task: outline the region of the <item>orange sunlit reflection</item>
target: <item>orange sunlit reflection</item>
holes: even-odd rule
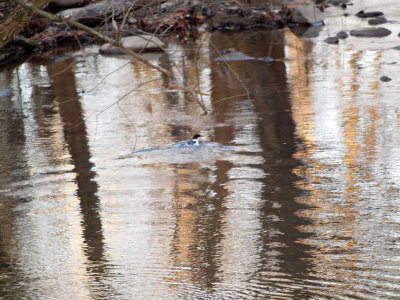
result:
[[[293,103],[293,117],[296,123],[296,132],[304,146],[294,156],[305,163],[293,171],[302,179],[296,184],[307,192],[297,200],[310,205],[312,209],[305,210],[300,214],[314,221],[314,225],[300,226],[302,231],[316,233],[315,238],[301,240],[304,244],[313,245],[316,249],[313,254],[316,273],[323,274],[328,270],[338,270],[325,276],[340,281],[352,281],[355,275],[351,270],[357,269],[357,262],[360,258],[359,245],[365,244],[365,229],[368,221],[363,219],[363,207],[370,205],[377,199],[370,192],[379,185],[381,173],[373,173],[379,165],[378,156],[381,151],[380,137],[385,130],[381,125],[383,120],[382,105],[379,98],[381,85],[376,79],[382,72],[382,61],[384,57],[382,52],[361,51],[353,48],[351,44],[336,48],[335,58],[331,60],[330,51],[325,59],[320,56],[326,44],[316,44],[306,39],[300,39],[292,33],[287,33],[288,44],[287,48],[289,77]],[[323,87],[318,82],[325,78],[328,72],[332,80]],[[342,257],[341,253],[353,253]],[[312,53],[313,60],[308,59]]]

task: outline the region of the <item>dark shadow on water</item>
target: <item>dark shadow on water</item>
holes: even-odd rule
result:
[[[308,207],[295,200],[304,192],[296,187],[296,182],[300,179],[292,171],[301,163],[292,157],[296,152],[295,126],[291,114],[290,94],[286,80],[285,64],[280,59],[284,58],[284,37],[281,31],[261,31],[257,32],[230,34],[214,34],[212,41],[220,51],[230,47],[253,57],[270,56],[278,61],[268,64],[263,64],[255,62],[238,62],[227,65],[216,62],[213,71],[213,93],[214,99],[218,99],[243,94],[242,82],[247,89],[254,92],[251,102],[256,118],[256,130],[262,150],[261,154],[264,159],[263,169],[268,175],[263,181],[263,204],[260,208],[260,221],[262,225],[262,231],[259,235],[261,247],[259,254],[260,265],[257,272],[252,275],[249,284],[254,281],[265,284],[266,291],[260,290],[256,293],[263,295],[270,288],[282,291],[279,286],[273,286],[280,280],[274,276],[283,278],[301,285],[308,279],[313,266],[310,254],[312,248],[300,242],[310,236],[299,230],[299,226],[309,225],[311,221],[295,213]],[[225,123],[227,119],[227,107],[240,107],[242,102],[249,101],[246,97],[226,103],[216,103],[215,108],[218,118],[218,123]],[[311,297],[307,290],[299,291],[294,288],[285,291],[289,297]],[[230,128],[216,128],[217,134],[231,140],[236,135]],[[234,76],[228,77],[229,67],[233,69],[242,81],[238,82]],[[271,275],[270,279],[266,274],[276,273],[280,275]],[[218,89],[228,85],[229,89]],[[256,80],[252,74],[258,74]]]
[[[13,182],[23,181],[29,177],[29,169],[27,165],[25,149],[26,140],[24,126],[23,115],[15,112],[20,111],[20,107],[16,107],[9,97],[5,97],[1,99],[0,108],[0,124],[1,128],[0,133],[0,191],[8,190]],[[16,223],[19,217],[23,212],[17,208],[27,202],[31,201],[31,197],[18,197],[1,193],[0,198],[0,298],[4,299],[19,298],[23,298],[27,293],[26,288],[18,283],[24,279],[24,274],[21,272],[16,264],[14,254],[10,251],[15,243],[18,233],[16,229]],[[2,66],[0,70],[2,70],[2,74],[7,80],[7,86],[11,85],[12,80],[18,80],[11,67]]]
[[[50,63],[46,66],[51,80],[51,84],[55,98],[58,102],[59,111],[63,124],[64,133],[67,146],[72,159],[72,163],[75,167],[74,172],[76,173],[77,193],[80,203],[83,223],[82,221],[83,236],[86,246],[83,250],[86,255],[89,262],[87,269],[88,275],[93,278],[92,286],[96,289],[98,284],[101,284],[100,296],[110,296],[112,293],[112,288],[106,285],[104,278],[107,273],[107,262],[104,251],[104,241],[102,224],[99,210],[98,185],[95,180],[96,174],[93,170],[93,164],[90,160],[91,154],[89,148],[86,129],[81,104],[79,100],[70,101],[73,99],[78,99],[78,95],[76,91],[75,80],[71,60],[67,60],[60,62],[54,62]],[[96,295],[96,290],[92,292]]]

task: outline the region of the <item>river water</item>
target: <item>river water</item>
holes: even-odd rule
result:
[[[45,60],[32,59],[19,65],[2,68],[0,75],[0,87],[11,87],[13,96],[0,98],[0,298],[13,299],[319,299],[398,299],[400,295],[400,79],[399,51],[391,48],[399,45],[400,11],[393,0],[384,4],[361,0],[347,10],[352,14],[362,9],[384,11],[387,19],[396,21],[383,26],[393,31],[392,35],[378,39],[348,37],[337,45],[328,45],[322,40],[340,31],[366,25],[366,21],[350,16],[345,18],[341,9],[328,9],[324,27],[310,27],[309,31],[283,30],[204,34],[194,42],[168,45],[169,54],[148,54],[146,58],[174,72],[179,84],[190,84],[200,90],[208,115],[203,114],[201,107],[182,92],[165,90],[165,80],[157,73],[124,56],[100,56],[93,45],[71,55],[58,55]],[[188,138],[200,132],[203,140],[231,147],[232,151],[183,153],[156,152],[136,156],[134,150],[165,146]],[[225,62],[217,60],[220,52],[230,48],[252,57],[274,58],[271,62],[256,59]],[[392,82],[379,81],[381,76],[392,77]]]

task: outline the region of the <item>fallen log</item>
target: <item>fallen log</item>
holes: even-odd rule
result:
[[[61,12],[60,15],[62,18],[77,22],[92,27],[97,25],[106,20],[107,17],[112,15],[116,17],[121,15],[127,11],[128,7],[132,5],[132,10],[134,10],[148,5],[154,6],[166,1],[165,0],[149,1],[145,1],[143,0],[132,3],[132,0],[117,0],[111,1],[107,0],[103,0],[103,1],[90,4],[86,6],[82,7],[68,9]]]
[[[16,36],[20,32],[24,29],[26,25],[30,22],[33,16],[32,12],[27,10],[20,6],[15,6],[10,13],[0,24],[0,48],[1,48]],[[33,0],[30,3],[39,9],[44,8],[48,4],[50,0]]]

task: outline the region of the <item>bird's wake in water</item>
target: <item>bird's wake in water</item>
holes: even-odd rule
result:
[[[204,162],[215,161],[230,153],[235,151],[233,147],[226,146],[216,143],[200,141],[197,139],[202,136],[197,134],[191,139],[193,140],[180,142],[161,148],[148,148],[135,151],[123,158],[133,158],[139,163],[181,163]]]

